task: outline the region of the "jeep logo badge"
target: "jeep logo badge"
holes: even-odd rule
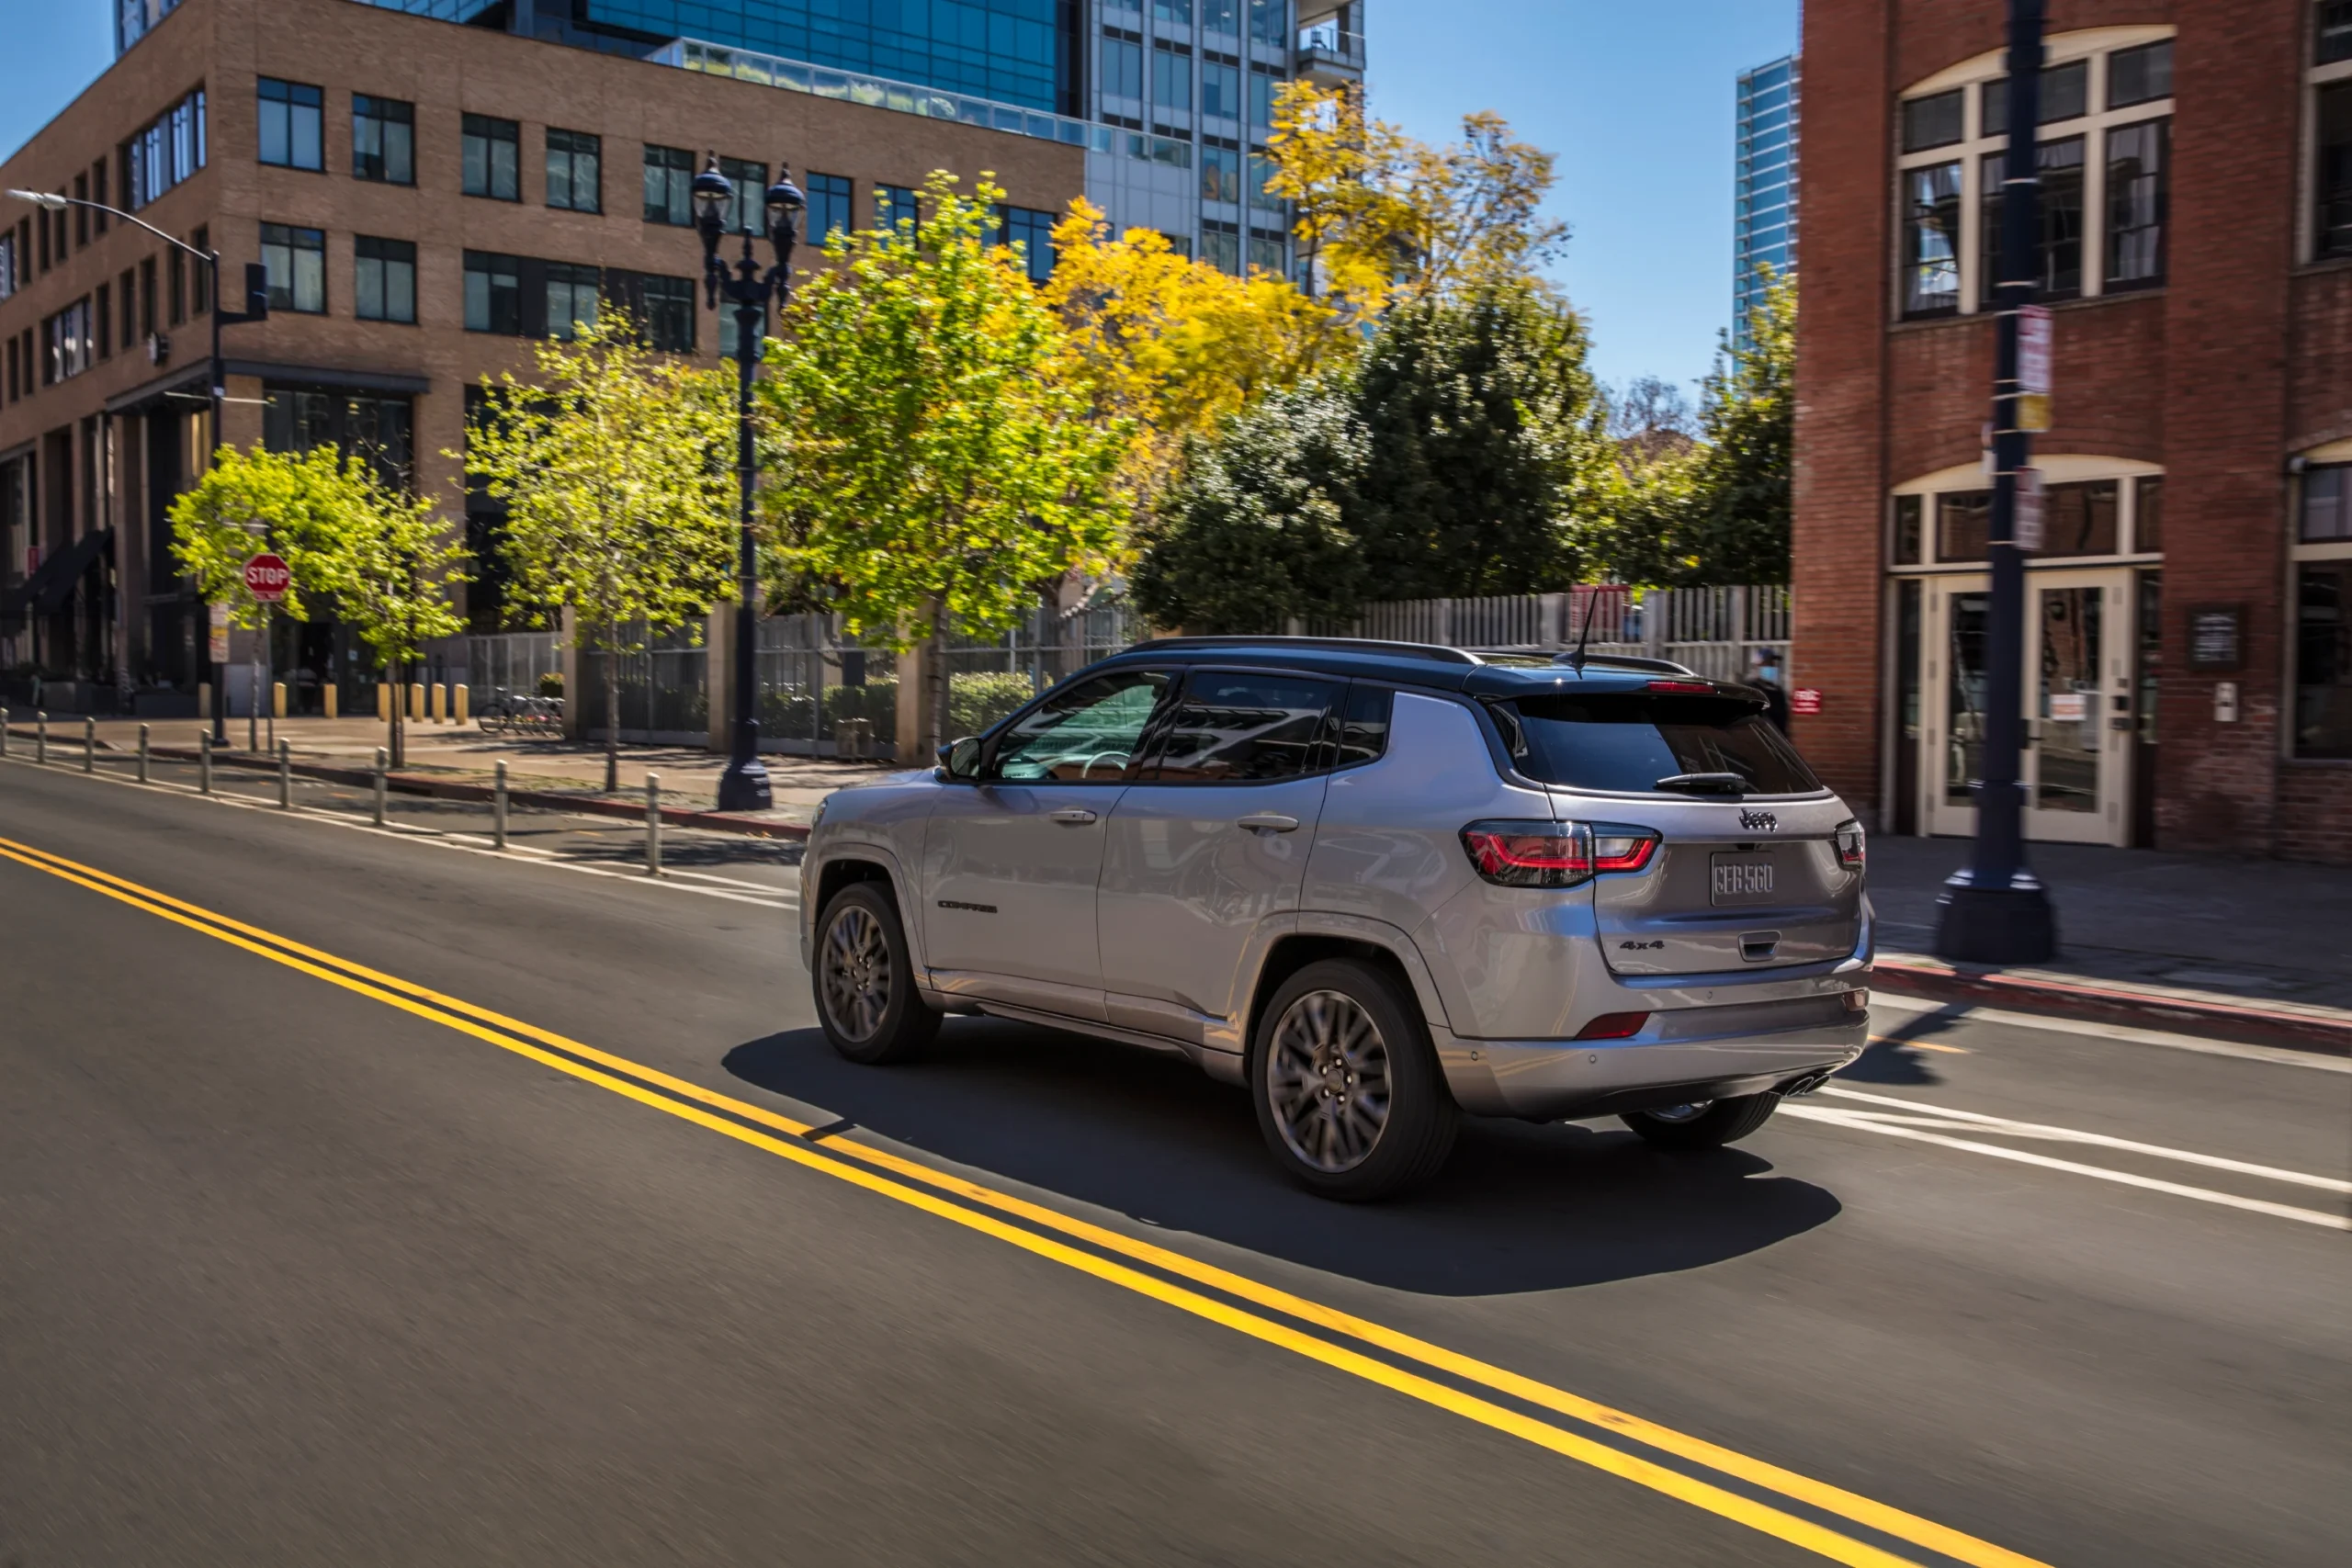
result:
[[[1767,831],[1776,831],[1778,826],[1777,816],[1773,811],[1744,808],[1739,813],[1738,821],[1742,829]]]

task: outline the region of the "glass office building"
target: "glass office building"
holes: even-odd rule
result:
[[[1734,323],[1735,340],[1746,347],[1747,311],[1760,301],[1763,287],[1758,266],[1768,264],[1777,274],[1793,268],[1797,255],[1801,61],[1792,55],[1742,73],[1737,80]]]

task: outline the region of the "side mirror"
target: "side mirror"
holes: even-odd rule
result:
[[[966,737],[939,748],[937,754],[940,764],[937,776],[943,780],[968,780],[978,776],[981,760],[981,742],[978,738]]]

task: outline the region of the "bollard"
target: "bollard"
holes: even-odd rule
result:
[[[277,742],[278,761],[278,805],[283,809],[291,809],[290,742],[282,739]]]
[[[0,705],[0,759],[7,756],[7,728],[11,717],[8,708]]]
[[[271,688],[271,717],[282,719],[287,716],[287,691],[285,682],[273,682]]]
[[[36,748],[35,760],[37,763],[47,764],[47,716],[44,710],[37,710],[35,715],[36,724]]]
[[[150,726],[142,723],[139,728],[138,739],[137,779],[141,785],[151,783],[150,771]]]
[[[503,852],[508,848],[508,764],[503,759],[495,762],[493,794],[493,848]]]
[[[199,718],[209,721],[212,716],[212,685],[209,681],[198,683],[198,693]]]
[[[430,723],[440,724],[444,720],[446,685],[437,682],[430,685],[427,691],[427,708]]]
[[[331,721],[339,717],[339,688],[331,682],[322,687],[322,716]]]
[[[409,682],[405,688],[408,700],[408,716],[411,722],[421,723],[424,721],[424,688],[422,683]]]
[[[84,729],[84,752],[82,772],[92,774],[95,771],[95,717],[85,716]]]
[[[373,801],[373,820],[377,827],[384,827],[386,820],[387,800],[388,753],[384,748],[377,748],[375,754]]]
[[[452,688],[451,723],[462,727],[468,722],[469,703],[469,686],[460,682]]]
[[[392,711],[392,686],[387,682],[379,682],[377,688],[378,698],[377,717],[379,723],[390,723]]]
[[[213,793],[213,774],[212,740],[209,730],[200,730],[198,739],[199,760],[199,794],[209,795]]]
[[[649,773],[646,777],[646,851],[647,874],[657,877],[662,874],[660,787],[658,774]]]

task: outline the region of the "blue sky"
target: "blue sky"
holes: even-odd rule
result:
[[[1430,140],[1450,139],[1463,113],[1491,108],[1506,116],[1522,138],[1558,153],[1559,180],[1550,208],[1574,230],[1559,278],[1593,324],[1596,373],[1614,384],[1648,373],[1687,385],[1704,374],[1729,314],[1734,83],[1738,71],[1792,51],[1798,35],[1798,0],[1369,0],[1366,23],[1374,111]],[[111,28],[107,0],[26,0],[10,7],[7,51],[0,54],[0,149],[14,151],[110,62]]]

